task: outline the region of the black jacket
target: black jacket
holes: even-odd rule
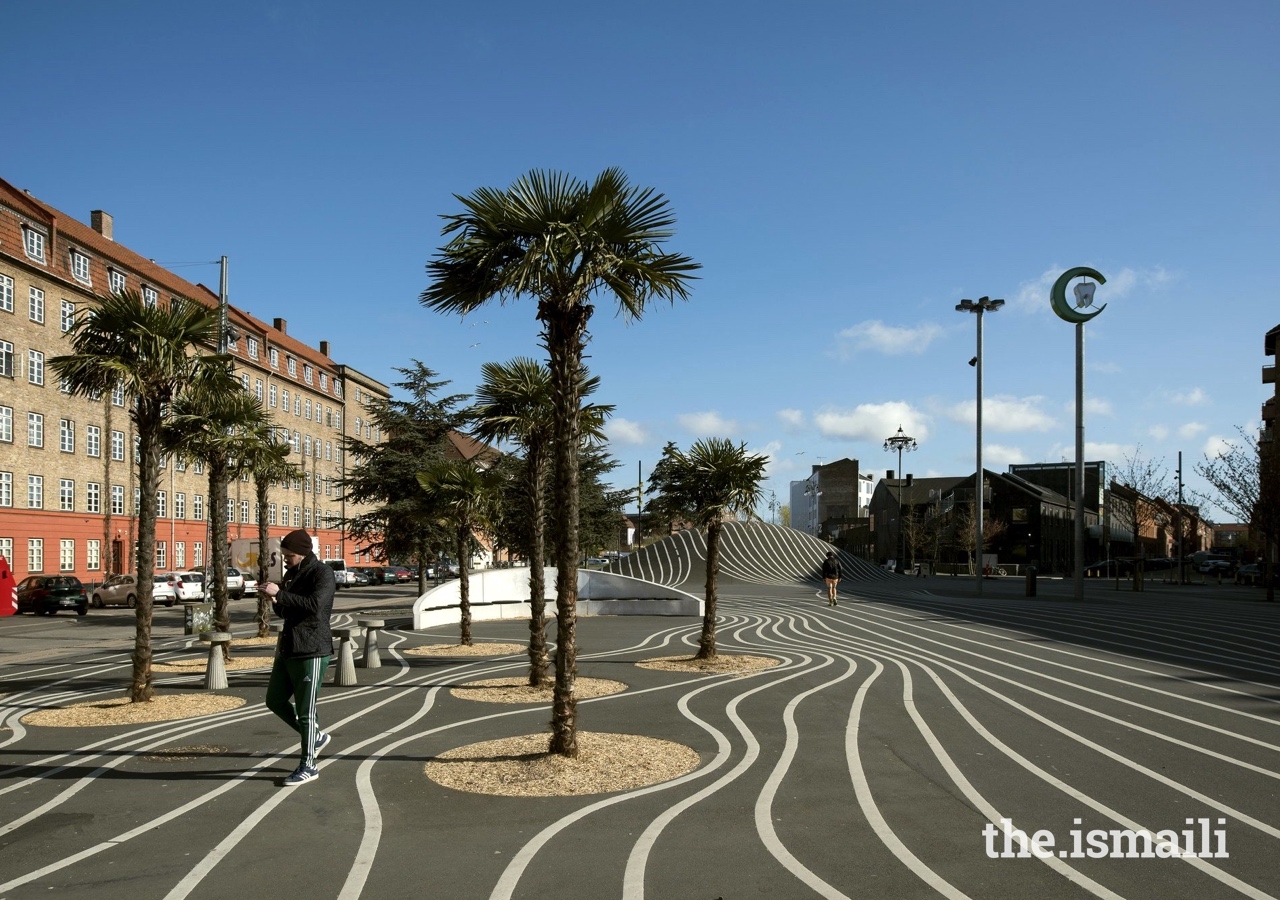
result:
[[[824,578],[839,578],[841,574],[838,558],[833,557],[829,559],[824,559],[822,566],[822,574]]]
[[[305,659],[332,655],[332,639],[329,622],[336,588],[334,571],[318,559],[313,553],[308,553],[296,567],[288,570],[282,582],[281,589],[272,602],[273,611],[285,621],[277,645],[277,655],[284,658]]]

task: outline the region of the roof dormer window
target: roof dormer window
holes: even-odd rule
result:
[[[304,365],[304,379],[307,384],[311,384],[313,381],[313,368],[309,365]]]
[[[287,360],[287,368],[289,376],[297,377],[297,363],[295,358],[289,357]]]
[[[122,293],[126,288],[126,277],[124,273],[115,269],[108,269],[109,281],[109,289],[112,294]]]
[[[158,293],[156,289],[152,287],[144,285],[142,288],[142,297],[143,303],[146,308],[153,309],[157,308],[158,304]]]
[[[45,262],[45,254],[46,234],[26,225],[23,229],[24,237],[24,249],[28,257],[41,263]]]
[[[89,256],[77,250],[71,250],[71,268],[73,276],[78,282],[87,285],[91,285],[90,264]]]
[[[259,347],[257,339],[250,336],[247,340],[247,349],[249,357],[255,360],[259,358]]]
[[[272,347],[269,352],[270,364],[272,368],[279,369],[279,353],[277,348]]]

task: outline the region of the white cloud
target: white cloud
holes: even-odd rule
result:
[[[1196,422],[1190,422],[1185,424],[1178,429],[1179,436],[1184,439],[1191,439],[1207,429],[1206,425]]]
[[[1174,280],[1172,274],[1162,267],[1156,267],[1152,269],[1134,269],[1125,267],[1109,278],[1104,287],[1100,288],[1098,294],[1098,302],[1106,302],[1104,293],[1118,298],[1126,296],[1136,288],[1151,290],[1162,286]]]
[[[738,426],[735,421],[725,419],[715,411],[682,414],[677,417],[677,421],[689,432],[699,437],[728,437],[737,431]]]
[[[1165,394],[1169,401],[1178,405],[1191,406],[1197,406],[1209,404],[1209,398],[1206,392],[1201,388],[1197,387],[1188,391],[1176,392],[1169,392]]]
[[[927,417],[904,402],[891,401],[881,404],[862,404],[851,410],[827,409],[814,414],[814,421],[823,436],[879,443],[894,434],[900,425],[910,436],[922,440],[928,437]]]
[[[1166,426],[1160,425],[1153,425],[1148,430],[1149,435],[1158,441],[1163,441],[1169,436],[1170,432]]]
[[[1100,361],[1098,362],[1087,362],[1086,365],[1087,370],[1103,374],[1120,374],[1124,369],[1117,363],[1106,361]]]
[[[1065,270],[1056,266],[1052,266],[1035,279],[1021,283],[1017,293],[1009,302],[1012,307],[1024,312],[1050,312],[1049,296],[1052,286],[1057,277]]]
[[[870,350],[888,355],[917,354],[923,353],[930,343],[942,333],[942,328],[936,324],[928,323],[915,327],[907,327],[886,325],[879,320],[869,320],[854,325],[838,333],[838,350],[840,357],[848,359],[855,351]]]
[[[1228,452],[1235,445],[1235,441],[1219,436],[1215,435],[1208,438],[1203,447],[1203,452],[1205,456],[1212,459],[1220,454]]]
[[[1012,464],[1017,464],[1027,462],[1027,457],[1019,447],[1008,447],[996,444],[985,444],[983,450],[983,464],[985,469],[993,469],[1002,468]]]
[[[640,424],[623,418],[617,417],[609,419],[606,423],[605,429],[610,442],[615,443],[633,445],[642,444],[648,440],[648,434]]]
[[[776,413],[777,417],[784,425],[788,431],[797,431],[803,429],[806,424],[806,419],[804,414],[801,410],[788,408],[780,410]]]
[[[1040,408],[1046,399],[1041,396],[1031,396],[1020,398],[1004,395],[983,398],[983,426],[999,432],[1032,431],[1047,431],[1057,426],[1055,419]],[[962,423],[976,423],[976,400],[967,400],[953,406],[947,413],[949,418]]]

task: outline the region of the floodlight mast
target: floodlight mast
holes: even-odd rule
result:
[[[978,597],[983,595],[983,566],[982,562],[983,540],[983,493],[984,477],[982,455],[983,343],[983,313],[998,311],[1006,302],[1002,299],[991,299],[984,295],[975,302],[964,298],[954,308],[958,311],[977,314],[977,337],[976,356],[970,362],[976,369],[976,459],[974,519],[975,525],[974,545],[976,566],[975,571]]]

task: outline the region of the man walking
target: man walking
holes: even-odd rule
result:
[[[311,536],[305,530],[294,530],[281,540],[281,550],[287,569],[281,585],[269,583],[262,588],[272,602],[273,611],[284,620],[276,651],[265,700],[267,707],[299,734],[301,739],[301,759],[297,769],[283,781],[283,786],[293,787],[318,778],[315,755],[331,741],[331,735],[320,730],[316,714],[316,701],[320,685],[333,651],[329,622],[336,587],[334,571],[315,557]]]
[[[841,572],[839,562],[834,551],[829,550],[822,565],[822,574],[826,585],[828,597],[828,605],[832,607],[837,606],[837,590]]]

